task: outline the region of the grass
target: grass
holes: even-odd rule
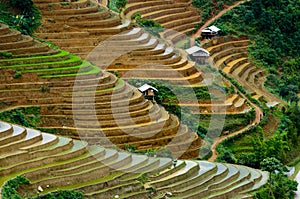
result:
[[[48,75],[62,74],[66,72],[70,73],[74,73],[74,70],[79,69],[83,69],[92,65],[89,62],[85,61],[83,61],[82,64],[74,66],[67,67],[55,68],[38,69],[34,70],[25,70],[22,72],[30,72],[42,74],[46,74],[51,73]]]
[[[117,89],[122,88],[125,84],[124,80],[120,79],[118,79],[118,81],[115,87],[113,87],[101,90],[97,90],[96,92],[100,92],[109,91]]]
[[[1,59],[0,62],[1,64],[5,64],[7,66],[8,66],[7,64],[12,63],[12,65],[14,64],[18,64],[20,62],[30,63],[31,61],[38,60],[42,60],[40,61],[47,60],[55,59],[69,55],[69,52],[62,50],[58,53],[53,55],[43,56],[24,57],[20,58],[16,58],[10,59],[12,58],[6,59]]]
[[[40,67],[47,67],[47,69],[58,67],[60,67],[62,65],[70,65],[70,66],[81,63],[82,61],[79,57],[71,55],[69,59],[60,61],[61,60],[57,61],[45,62],[36,63],[22,64],[18,64],[5,67],[7,68],[11,68],[15,69],[22,68],[19,70],[25,70],[26,72],[26,68],[32,67],[36,67],[38,69]]]
[[[53,74],[43,75],[40,77],[45,78],[49,78],[64,77],[74,77],[78,75],[85,75],[96,74],[101,71],[99,68],[93,65],[90,65],[90,66],[92,69],[88,71],[75,73],[65,74],[57,74],[53,75]]]
[[[223,131],[227,131],[232,132],[242,129],[245,125],[247,125],[251,122],[249,118],[251,113],[250,112],[245,114],[239,114],[227,115],[223,116],[225,117],[225,121],[223,129]],[[200,115],[200,119],[199,124],[200,125],[205,128],[209,128],[210,123],[212,119],[215,116],[211,115],[206,115],[202,114],[204,115]],[[220,114],[219,116],[221,116]]]
[[[82,183],[70,185],[57,188],[48,189],[42,193],[48,193],[52,191],[59,190],[68,190],[66,189],[72,190],[77,189],[81,187],[92,185],[98,183],[102,183],[113,180],[114,179],[122,175],[124,173],[120,172],[116,172],[101,178],[94,179],[96,180],[87,181]]]
[[[80,156],[75,157],[77,158],[72,158],[64,161],[56,162],[49,164],[43,165],[43,166],[26,169],[18,172],[7,175],[4,176],[0,178],[0,187],[8,180],[13,178],[19,175],[21,175],[28,172],[44,168],[48,168],[49,167],[58,165],[63,164],[64,164],[78,160],[86,157],[90,155],[88,152]],[[52,156],[48,156],[51,157],[57,156],[61,154],[66,154],[67,152],[71,152],[71,149],[62,152]],[[38,157],[40,158],[33,159],[33,161],[35,161],[40,159],[41,160],[47,157]],[[12,167],[14,165],[9,165],[9,167]],[[22,163],[22,164],[26,164],[26,162],[23,162]],[[32,161],[32,160],[29,160],[28,162]],[[5,169],[4,167],[3,169]]]

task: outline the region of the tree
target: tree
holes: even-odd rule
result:
[[[260,164],[260,166],[263,171],[267,171],[272,173],[273,172],[277,171],[281,173],[283,173],[283,169],[282,165],[283,166],[281,162],[277,159],[273,157],[268,157],[264,159]]]
[[[269,181],[268,188],[262,190],[255,195],[255,198],[260,199],[273,198],[275,199],[279,198],[284,199],[288,199],[293,198],[293,192],[297,190],[297,186],[298,184],[296,181],[290,180],[284,172],[286,170],[282,163],[277,159],[273,157],[268,157],[263,160],[260,164],[262,170],[270,172],[270,176]]]
[[[127,0],[116,0],[116,6],[119,11],[121,11],[124,7],[125,9],[126,3],[127,5]]]

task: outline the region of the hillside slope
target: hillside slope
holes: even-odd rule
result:
[[[61,134],[83,139],[93,144],[97,143],[103,146],[124,148],[131,145],[139,149],[159,148],[167,145],[173,156],[185,158],[197,157],[201,143],[197,135],[193,133],[174,116],[169,114],[161,107],[145,99],[139,91],[122,80],[117,78],[112,74],[101,70],[97,67],[65,51],[53,49],[48,46],[20,33],[1,24],[0,28],[1,50],[6,52],[7,56],[0,59],[1,73],[1,89],[0,93],[1,103],[0,110],[4,111],[20,107],[40,106],[40,120],[37,127],[49,130],[56,130]]]
[[[212,163],[204,161],[178,160],[174,165],[171,159],[167,158],[156,158],[143,155],[136,155],[105,148],[98,146],[87,146],[86,142],[71,139],[45,133],[32,129],[8,123],[0,122],[0,146],[1,144],[0,163],[1,168],[0,175],[0,189],[6,181],[13,178],[18,175],[24,176],[30,180],[31,184],[22,187],[18,189],[24,196],[35,196],[39,187],[43,188],[43,194],[56,190],[74,189],[83,192],[86,198],[104,199],[113,198],[117,195],[121,198],[134,198],[138,199],[143,198],[209,198],[251,198],[251,192],[258,189],[266,183],[268,179],[268,173],[242,166],[236,165],[217,163]]]

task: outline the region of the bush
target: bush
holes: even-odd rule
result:
[[[83,193],[73,190],[61,190],[57,191],[40,196],[32,198],[27,198],[30,199],[84,199],[84,197]]]
[[[6,58],[12,58],[13,57],[12,53],[4,51],[0,51],[0,59],[1,57]]]
[[[33,4],[32,0],[10,0],[10,5],[15,8],[22,12],[31,12],[32,6],[33,8]]]
[[[41,15],[37,7],[33,4],[31,0],[12,0],[8,2],[10,3],[1,2],[0,7],[0,22],[9,25],[10,27],[15,29],[26,35],[32,35],[35,29],[40,25]],[[10,10],[14,10],[15,16]]]
[[[119,10],[123,10],[121,9],[125,8],[126,4],[127,4],[127,0],[116,0],[116,3],[115,4],[118,9]]]
[[[143,27],[152,34],[158,37],[160,37],[160,35],[158,33],[163,31],[163,26],[155,21],[150,19],[151,20],[145,19],[143,19],[140,14],[141,13],[136,13],[130,17],[132,18],[130,19],[135,19],[138,24]]]
[[[16,79],[20,78],[22,76],[22,72],[18,71],[14,74],[13,78],[14,77]]]
[[[6,182],[2,188],[2,199],[22,199],[21,195],[20,197],[17,191],[18,187],[25,184],[29,184],[30,183],[29,180],[22,176],[17,176],[17,177]]]

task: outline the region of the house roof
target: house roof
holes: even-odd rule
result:
[[[208,29],[209,29],[214,32],[217,32],[221,30],[222,29],[220,29],[213,25],[213,26],[208,27]]]
[[[215,26],[212,26],[208,27],[202,30],[202,32],[207,32],[205,33],[213,32],[217,32],[221,30],[222,29],[220,29]]]
[[[143,92],[149,89],[152,89],[156,91],[156,92],[159,91],[155,88],[147,84],[145,84],[138,88],[138,90],[142,92]]]
[[[200,32],[204,32],[209,33],[212,31],[208,29],[204,29]]]
[[[208,56],[211,54],[206,50],[198,46],[194,46],[190,48],[185,50],[189,55],[193,54],[194,53],[199,52],[199,51],[207,55]]]

